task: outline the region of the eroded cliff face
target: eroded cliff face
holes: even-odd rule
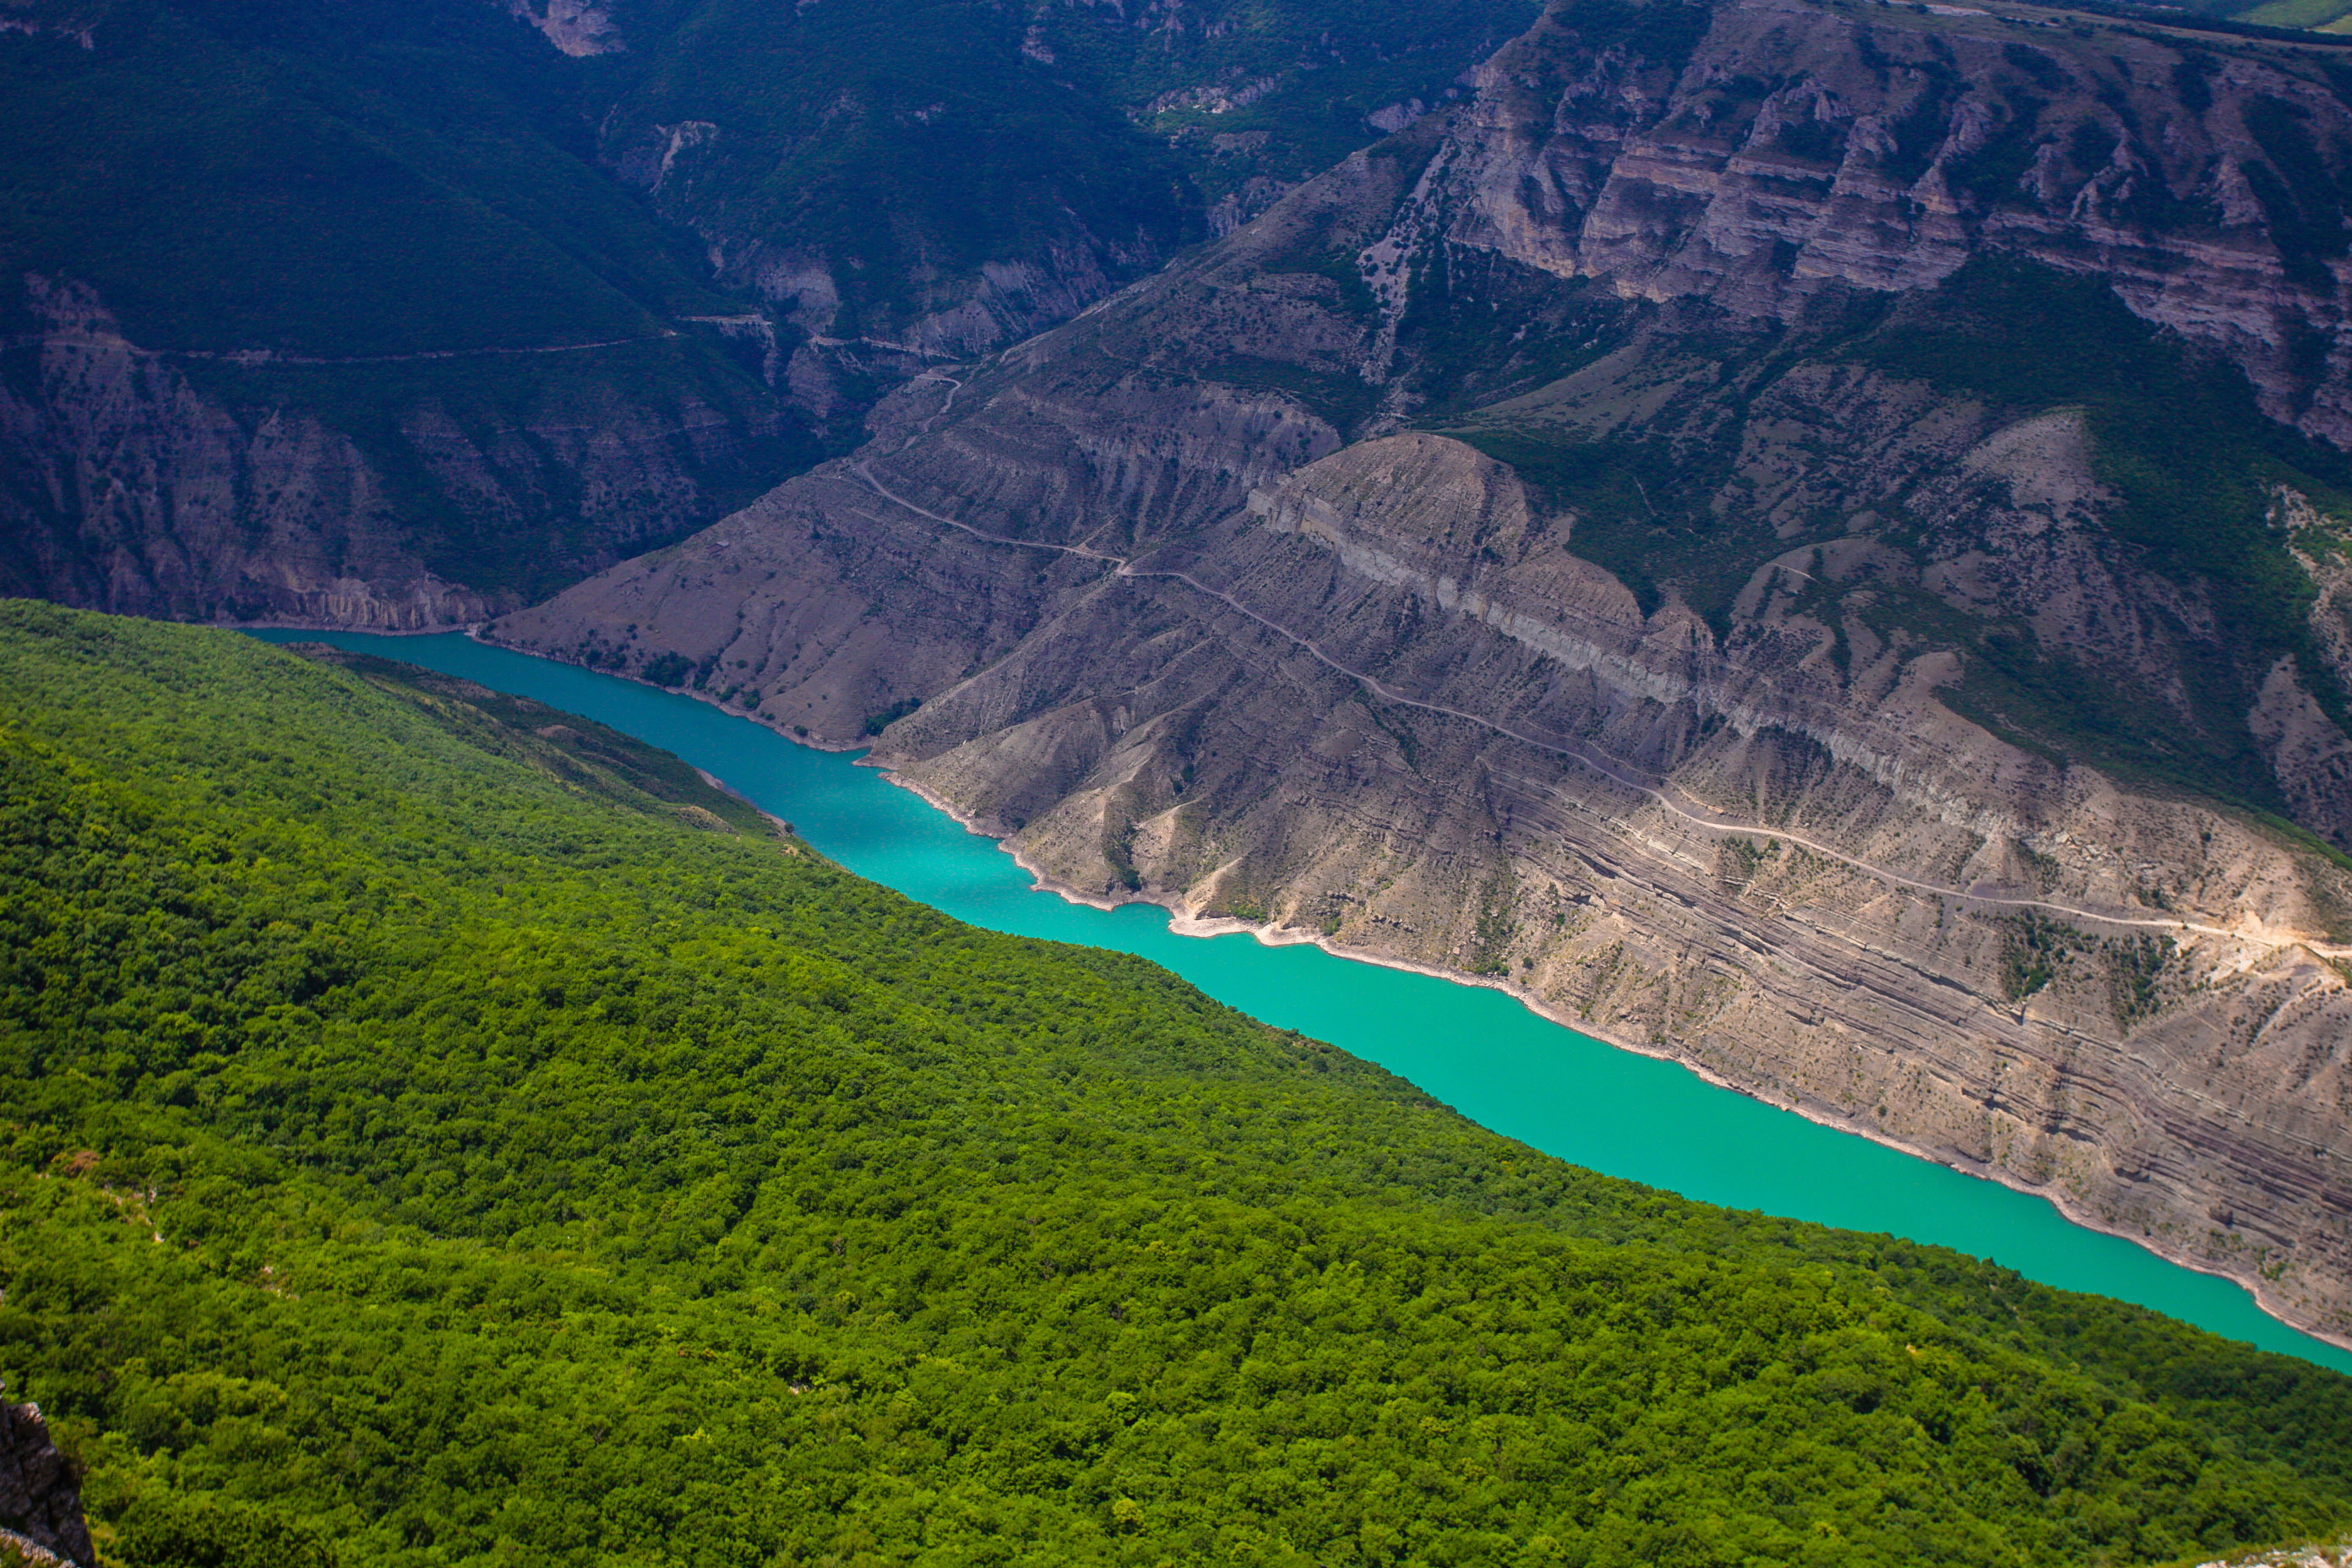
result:
[[[2293,1321],[2352,1338],[2351,879],[2308,837],[2352,829],[2341,709],[2343,527],[2291,446],[2234,527],[2300,584],[2283,614],[2255,621],[2245,583],[2168,538],[2129,408],[2009,385],[1971,311],[2059,295],[2106,220],[2052,186],[1952,195],[2010,79],[2186,83],[2305,68],[2287,54],[2138,32],[2053,33],[2030,7],[1955,16],[1766,2],[1713,8],[1566,8],[1489,68],[1472,106],[1426,117],[1211,248],[1014,351],[912,384],[877,410],[873,442],[704,532],[491,627],[514,644],[696,689],[821,744],[857,742],[1079,896],[1136,899],[1507,984],[1559,1017],[1840,1124],[2049,1194],[2079,1217],[2246,1281]],[[2125,280],[2122,310],[2068,296],[2050,342],[2120,366],[2183,365],[2179,407],[2248,442],[2213,374],[2326,434],[2319,362],[2208,314],[2196,352],[2148,332],[2162,303]],[[2149,219],[2170,253],[2164,299],[2235,300],[2269,266],[2268,321],[2325,322],[2341,297],[2290,275],[2275,222],[2204,251]],[[2053,105],[2092,106],[2163,140],[2166,104],[2045,84],[2016,178],[2090,148]],[[1804,180],[1754,168],[1793,101],[1842,103]],[[1898,191],[1863,192],[1872,117],[1921,166]],[[2023,237],[2009,274],[1945,265],[2000,233]],[[2244,149],[2219,132],[2203,179]],[[1672,157],[1659,128],[1698,122]]]
[[[186,619],[298,622],[403,630],[478,622],[710,519],[761,474],[776,472],[787,433],[773,408],[702,395],[663,342],[533,355],[478,354],[487,386],[465,354],[419,354],[399,363],[316,363],[259,356],[156,354],[131,342],[88,288],[34,275],[24,279],[26,329],[0,349],[0,590],[124,613]]]
[[[2352,445],[2352,330],[2347,330],[2345,192],[2352,186],[2352,116],[2341,68],[2324,49],[2231,47],[2182,32],[2078,25],[2034,7],[1955,8],[1924,27],[1890,23],[1885,5],[1790,4],[1648,8],[1605,19],[1588,7],[1561,6],[1479,70],[1477,96],[1400,219],[1391,249],[1399,261],[1427,247],[1426,235],[1563,278],[1597,278],[1620,295],[1657,300],[1705,297],[1739,314],[1792,319],[1837,285],[1887,291],[1931,287],[1988,248],[2103,280],[2140,317],[2217,346],[2250,374],[2271,416]],[[1403,279],[1387,264],[1370,280],[1402,305]]]

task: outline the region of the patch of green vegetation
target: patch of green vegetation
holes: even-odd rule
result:
[[[1778,847],[1774,841],[1758,841],[1746,838],[1725,838],[1717,842],[1716,873],[1718,882],[1730,891],[1742,889],[1752,880],[1763,863],[1776,855]]]
[[[1320,371],[1289,362],[1241,354],[1229,354],[1200,368],[1201,377],[1248,391],[1279,393],[1294,398],[1344,435],[1360,426],[1377,407],[1381,389],[1358,375],[1342,371]]]
[[[1043,28],[1059,69],[1069,71],[1170,141],[1206,198],[1214,202],[1256,177],[1296,183],[1328,168],[1381,134],[1368,120],[1375,112],[1418,99],[1427,110],[1444,105],[1459,75],[1535,22],[1540,0],[1399,0],[1378,6],[1347,5],[1326,0],[1205,0],[1188,26],[1153,27],[1108,8],[1068,8],[1053,14]],[[1224,106],[1196,100],[1203,89],[1223,89]]]
[[[2105,944],[2109,971],[2111,1005],[2118,1027],[2126,1031],[2136,1024],[2154,1016],[2163,1005],[2162,980],[2176,953],[2175,942],[2169,936],[2142,936],[2110,941]]]
[[[1450,245],[1435,245],[1416,259],[1397,334],[1403,372],[1423,411],[1417,425],[1444,429],[1469,413],[1563,378],[1622,345],[1651,308],[1620,301],[1612,290],[1586,282],[1568,284],[1517,261],[1486,253],[1474,258]]]
[[[697,667],[694,661],[673,650],[665,652],[647,661],[642,671],[643,679],[655,685],[667,688],[677,688],[686,685],[694,674]]]
[[[1500,461],[1509,464],[1548,509],[1577,515],[1569,545],[1577,554],[1607,569],[1633,592],[1645,616],[1664,602],[1658,568],[1672,572],[1669,580],[1702,615],[1724,611],[1753,567],[1752,550],[1707,509],[1713,491],[1727,476],[1735,452],[1724,447],[1684,460],[1670,442],[1620,439],[1567,440],[1536,432],[1479,426],[1447,432]]]
[[[1506,867],[1493,873],[1483,890],[1465,966],[1474,974],[1501,976],[1509,973],[1507,948],[1517,934],[1517,925],[1513,917],[1515,887],[1509,871]]]
[[[1649,69],[1671,78],[1680,73],[1716,17],[1712,6],[1685,0],[1576,0],[1573,4],[1555,5],[1550,14],[1551,24],[1574,35],[1580,47],[1595,56],[1617,49]]]
[[[863,722],[862,733],[867,735],[878,735],[892,723],[919,709],[924,700],[916,696],[897,700],[867,716]]]
[[[2210,736],[2181,723],[2179,712],[2143,683],[2106,674],[2073,657],[2040,650],[2022,630],[1991,629],[1975,637],[1961,686],[1945,693],[1946,703],[1963,717],[2062,765],[2079,761],[2102,769],[2126,784],[2191,793],[2214,800],[2274,813],[2284,808],[2276,784],[2252,738],[2229,705],[2237,685],[2193,693],[2220,721]],[[2210,679],[2227,676],[2227,666],[2196,660],[2183,673]]]
[[[2246,164],[2247,178],[2263,206],[2288,277],[2311,288],[2332,288],[2334,276],[2327,263],[2345,256],[2352,242],[2346,231],[2346,193],[2322,157],[2307,122],[2308,111],[2298,104],[2268,94],[2250,99],[2242,111],[2245,123],[2268,163]]]
[[[2061,969],[2074,955],[2095,947],[2095,942],[2079,929],[2035,914],[2002,918],[1995,922],[2004,933],[1999,978],[2004,994],[2012,1002],[2022,1001],[2051,985]]]
[[[2021,198],[2018,184],[2035,158],[2040,115],[2047,102],[2033,93],[2011,88],[2000,95],[2001,110],[1999,124],[1986,142],[1955,166],[1951,182],[1989,205]]]
[[[104,1550],[126,1568],[343,1563],[824,1562],[1522,1561],[1608,1565],[1822,1562],[1885,1563],[2138,1562],[2340,1528],[2352,1510],[2352,1381],[1937,1249],[1712,1208],[1577,1170],[1476,1129],[1379,1069],[1231,1013],[1139,959],[978,931],[846,875],[797,847],[693,819],[680,763],[589,724],[369,659],[315,664],[241,637],[10,603],[0,620],[0,1371],[79,1456]]]
[[[2309,30],[2327,29],[2352,13],[2352,4],[2345,0],[2271,0],[2248,7],[2240,0],[2208,0],[2190,8],[2218,14],[2242,24],[2248,24],[2266,29]]]

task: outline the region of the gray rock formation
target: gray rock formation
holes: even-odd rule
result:
[[[911,384],[875,413],[872,442],[697,536],[494,624],[493,635],[534,650],[692,686],[819,744],[859,742],[1076,896],[1137,900],[1504,983],[1556,1016],[1822,1119],[2047,1195],[2081,1219],[2246,1282],[2281,1316],[2352,1339],[2352,874],[2318,840],[2348,832],[2341,523],[2287,459],[2330,465],[2252,408],[2340,439],[2343,270],[2305,220],[2326,202],[2287,145],[2301,126],[2324,162],[2347,116],[2318,66],[2292,49],[2144,27],[2053,27],[2037,9],[1750,3],[1563,10],[1485,68],[1467,107],[1428,114],[1214,246],[1028,344]],[[2148,479],[2211,429],[2287,455],[2223,494],[2239,555],[2198,568],[2151,523]],[[2072,394],[2000,393],[2021,351],[1981,335],[1984,300],[2042,308]],[[2179,429],[2138,436],[2099,380],[2107,363],[2178,380]],[[2277,615],[2229,576],[2244,557],[2292,592]]]
[[[97,1560],[82,1516],[75,1470],[51,1442],[45,1421],[35,1405],[0,1405],[0,1547],[11,1548],[30,1563],[94,1564]]]

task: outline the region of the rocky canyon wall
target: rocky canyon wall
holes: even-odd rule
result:
[[[2339,664],[2342,538],[2331,485],[2343,279],[2302,218],[2327,199],[2282,125],[2326,148],[2347,114],[2316,56],[2005,5],[1917,9],[1759,0],[1708,8],[1565,6],[1483,70],[1475,100],[1359,154],[1226,239],[1014,350],[915,381],[876,411],[872,441],[699,534],[492,626],[513,645],[695,689],[820,744],[859,743],[1083,897],[1140,900],[1509,984],[1557,1016],[1833,1122],[2050,1195],[2079,1218],[2244,1281],[2293,1321],[2352,1339],[2352,878],[2325,843],[2352,831]],[[2172,426],[2152,441],[2135,385],[2160,386]],[[2052,363],[2001,338],[2023,321]]]

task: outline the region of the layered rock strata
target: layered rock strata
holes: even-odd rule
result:
[[[1682,5],[1632,8],[1630,25],[1563,5],[1479,69],[1479,90],[1400,219],[1389,249],[1371,251],[1373,286],[1402,301],[1401,260],[1425,235],[1562,278],[1599,278],[1619,295],[1658,300],[1702,296],[1743,314],[1793,319],[1827,289],[1906,290],[1932,286],[1988,248],[2102,279],[2142,318],[2218,346],[2249,372],[2272,416],[2352,446],[2352,337],[2344,193],[2352,187],[2352,111],[2335,50],[2235,44],[2182,30],[2100,26],[2043,6],[2003,5],[1896,20],[1882,4],[1749,0],[1695,16]]]

